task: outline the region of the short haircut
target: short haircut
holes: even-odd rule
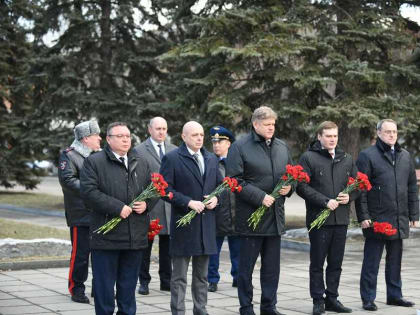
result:
[[[266,106],[262,106],[255,109],[252,116],[251,121],[254,122],[258,120],[273,119],[277,120],[277,115],[270,107]]]
[[[383,119],[381,120],[377,123],[376,129],[377,127],[377,130],[381,130],[382,129],[382,125],[386,122],[389,122],[395,124],[397,126],[396,120],[395,122],[393,119]]]
[[[316,131],[317,135],[322,136],[324,130],[331,129],[337,129],[338,131],[338,127],[334,122],[330,121],[323,121],[318,127]]]
[[[110,123],[107,128],[107,135],[108,137],[111,133],[111,131],[114,127],[119,126],[124,126],[128,128],[127,124],[124,122],[112,122],[114,123]]]

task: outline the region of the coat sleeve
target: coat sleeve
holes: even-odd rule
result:
[[[358,218],[358,222],[362,222],[362,221],[371,219],[368,208],[367,195],[368,194],[366,191],[362,191],[359,197],[355,202],[357,218]],[[356,162],[357,167],[359,171],[367,175],[370,180],[372,173],[371,163],[366,153],[362,151],[359,156]]]
[[[408,180],[408,200],[409,220],[412,221],[418,221],[419,219],[419,209],[418,190],[416,174],[414,164],[411,158],[410,160],[410,172]]]
[[[297,188],[297,194],[305,200],[312,204],[313,204],[320,208],[325,208],[330,198],[329,198],[315,189],[309,184],[305,182],[299,182]],[[300,159],[299,163],[307,174],[311,179],[313,175],[311,171],[311,166],[308,158],[306,154],[303,154]]]
[[[125,204],[121,201],[106,194],[100,190],[99,184],[98,171],[95,167],[90,158],[84,160],[84,165],[81,171],[80,179],[81,187],[81,195],[87,207],[97,212],[104,214],[108,214],[115,217],[120,215],[122,209]]]
[[[226,164],[226,172],[227,176],[233,177],[237,179],[240,186],[242,186],[242,190],[237,196],[254,207],[258,207],[262,205],[262,202],[266,194],[263,190],[251,184],[244,179],[244,171],[243,158],[239,149],[237,145],[233,144],[229,150]]]
[[[173,198],[169,199],[167,196],[162,199],[169,202],[173,205],[179,209],[185,209],[185,215],[189,211],[188,206],[189,203],[192,198],[183,194],[175,189],[176,180],[175,175],[175,164],[172,158],[165,154],[162,160],[160,169],[160,173],[164,178],[168,184],[167,192],[173,194]]]
[[[80,194],[80,181],[77,172],[77,170],[73,164],[73,163],[69,158],[65,151],[60,153],[59,160],[58,175],[59,181],[61,186],[66,190],[72,191],[73,193]]]

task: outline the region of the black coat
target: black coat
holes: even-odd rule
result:
[[[349,177],[357,178],[357,169],[351,156],[336,146],[334,160],[326,149],[323,149],[318,140],[311,144],[309,148],[300,158],[299,163],[309,175],[310,179],[309,183],[302,182],[297,185],[297,194],[305,200],[306,208],[306,224],[308,228],[322,210],[326,208],[329,200],[337,197],[339,193],[343,191],[347,185]],[[355,200],[359,195],[359,191],[353,191],[350,195],[350,203],[341,205],[331,212],[324,225],[349,225],[349,214],[351,201]]]
[[[89,208],[93,209],[90,227],[91,234],[90,237],[90,245],[92,249],[112,250],[121,249],[143,249],[148,247],[148,239],[147,235],[149,226],[149,218],[147,212],[140,214],[133,212],[128,218],[124,219],[112,230],[105,235],[92,232],[113,218],[119,216],[124,205],[129,205],[133,199],[139,195],[150,183],[150,170],[146,161],[142,158],[138,156],[132,151],[128,151],[128,157],[129,171],[127,171],[124,165],[117,159],[107,145],[104,150],[88,157],[85,161],[80,177],[82,197]],[[146,200],[148,210],[153,207],[157,200]]]
[[[372,229],[363,229],[365,237],[385,239],[401,239],[408,238],[409,234],[409,221],[419,221],[419,208],[417,183],[414,165],[409,153],[397,144],[395,145],[396,157],[395,164],[393,163],[389,145],[386,144],[378,138],[376,144],[364,150],[360,153],[357,161],[357,165],[360,171],[367,174],[372,185],[372,189],[366,193],[362,193],[360,198],[356,201],[356,208],[359,223],[369,219],[373,221],[384,222],[388,222],[398,229],[398,234],[391,236],[385,236],[380,234],[374,233]]]
[[[80,195],[80,170],[82,169],[85,158],[73,148],[69,147],[61,152],[59,157],[58,178],[63,191],[66,221],[68,226],[89,226],[91,211],[87,209]]]
[[[230,236],[234,234],[234,215],[235,213],[234,208],[235,200],[234,193],[228,190],[226,190],[220,195],[219,200],[219,205],[216,209],[216,235],[219,237],[226,236]],[[226,173],[225,166],[225,159],[221,160],[219,158],[219,169],[222,176],[224,177]]]
[[[172,205],[172,209],[170,233],[170,254],[173,256],[185,256],[208,255],[216,254],[217,250],[216,243],[216,233],[215,210],[205,210],[201,214],[197,214],[188,225],[181,227],[177,227],[176,221],[189,212],[188,204],[191,200],[204,201],[204,195],[210,194],[222,181],[222,177],[218,169],[218,159],[214,154],[209,152],[204,149],[201,149],[205,164],[205,175],[201,176],[199,168],[197,164],[184,143],[180,147],[168,153],[163,157],[161,165],[160,172],[163,176],[169,185],[168,190],[173,193],[173,200],[168,200]]]
[[[285,197],[281,196],[275,201],[274,205],[266,211],[255,231],[249,225],[247,221],[251,214],[261,205],[266,194],[271,194],[274,188],[286,171],[286,164],[292,164],[292,161],[289,150],[284,142],[274,137],[269,148],[264,141],[254,130],[242,138],[234,142],[229,150],[227,161],[227,175],[231,177],[235,177],[243,188],[241,192],[235,194],[235,205],[236,211],[235,220],[235,232],[241,235],[266,236],[280,235],[284,232],[285,222],[284,205]]]

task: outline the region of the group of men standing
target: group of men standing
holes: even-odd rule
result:
[[[252,276],[258,256],[261,256],[261,294],[260,315],[281,315],[276,308],[280,268],[280,253],[281,235],[285,229],[284,201],[295,190],[306,201],[308,226],[323,208],[327,207],[332,211],[324,227],[310,231],[310,293],[314,303],[313,314],[322,314],[327,310],[345,313],[352,312],[337,299],[349,217],[350,201],[357,200],[357,214],[366,238],[360,289],[364,309],[374,311],[377,275],[383,248],[387,249],[386,276],[388,304],[406,306],[414,304],[402,298],[400,273],[401,267],[402,239],[408,237],[409,225],[418,225],[419,215],[418,196],[414,167],[408,153],[397,144],[397,124],[391,120],[383,120],[378,125],[378,141],[375,145],[361,152],[358,161],[354,163],[352,157],[338,147],[338,126],[332,122],[322,122],[317,131],[317,138],[298,161],[310,177],[310,182],[281,188],[278,199],[269,196],[285,172],[287,164],[294,164],[286,143],[274,136],[277,115],[270,107],[262,106],[255,110],[251,119],[252,127],[250,132],[236,141],[234,135],[221,125],[210,129],[214,155],[204,148],[204,129],[197,121],[186,122],[182,131],[182,144],[177,147],[166,142],[167,124],[161,116],[151,119],[148,130],[150,137],[135,148],[131,148],[131,134],[126,124],[117,122],[108,126],[106,134],[107,145],[100,151],[99,126],[94,122],[85,122],[75,126],[75,142],[60,155],[59,176],[65,197],[65,207],[73,244],[69,278],[69,290],[74,302],[89,303],[84,286],[87,277],[89,248],[91,252],[95,306],[96,314],[114,314],[114,285],[119,314],[136,314],[135,292],[138,278],[140,283],[138,294],[148,294],[150,256],[153,243],[147,237],[149,220],[157,218],[164,227],[159,236],[159,264],[160,290],[171,292],[171,314],[185,314],[185,299],[188,266],[192,260],[192,282],[193,314],[206,315],[207,292],[217,292],[219,256],[224,239],[227,235],[232,266],[232,286],[237,287],[241,314],[254,314]],[[160,172],[168,183],[167,191],[172,193],[174,197],[135,203],[131,208],[130,202],[149,185],[151,172]],[[369,192],[342,194],[349,177],[356,176],[357,170],[367,173],[374,189]],[[236,178],[243,189],[234,195],[227,191],[203,204],[203,200],[222,182],[224,175]],[[399,230],[395,237],[379,237],[371,231],[371,222],[387,220]],[[268,210],[255,230],[249,227],[248,220],[253,211],[261,205],[267,206]],[[124,219],[107,235],[92,232],[115,216]],[[176,221],[193,209],[197,213],[189,225],[177,227]],[[78,211],[90,215],[90,222],[69,220]],[[323,265],[326,259],[327,263],[325,286]]]

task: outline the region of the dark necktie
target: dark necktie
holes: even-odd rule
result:
[[[395,163],[395,149],[391,148],[391,155],[393,163]]]
[[[199,158],[199,156],[196,152],[193,156],[194,159],[198,165],[201,175],[202,177],[204,173],[204,169],[202,164]]]
[[[271,141],[271,139],[269,139],[265,141],[267,146],[270,147]]]
[[[164,155],[162,148],[162,144],[158,144],[159,150],[159,157],[161,161]]]
[[[120,157],[119,159],[122,163],[127,170],[127,168],[125,162],[125,157]]]

